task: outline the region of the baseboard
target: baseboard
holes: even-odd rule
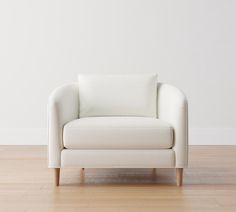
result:
[[[236,145],[236,128],[193,128],[189,130],[189,144],[192,145]]]
[[[46,145],[47,143],[47,130],[43,128],[0,128],[0,145]]]
[[[0,145],[47,145],[47,130],[43,128],[0,128]],[[189,144],[192,145],[236,145],[236,128],[191,128],[189,131]]]

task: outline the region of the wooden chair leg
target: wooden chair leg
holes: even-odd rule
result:
[[[182,186],[183,178],[183,168],[176,168],[176,185],[178,186]]]
[[[153,168],[152,170],[152,174],[155,175],[156,175],[156,168]]]
[[[54,184],[55,186],[59,186],[60,178],[60,168],[54,168]]]

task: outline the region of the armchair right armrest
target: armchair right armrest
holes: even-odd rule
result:
[[[170,123],[174,129],[174,144],[173,148],[175,152],[176,160],[176,168],[183,168],[187,166],[188,162],[188,105],[187,100],[184,94],[180,90],[175,87],[171,85],[159,83],[157,90],[157,112],[158,118],[166,121]]]

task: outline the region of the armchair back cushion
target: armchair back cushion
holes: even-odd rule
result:
[[[136,74],[134,75],[78,75],[79,96],[80,112],[80,117],[107,116],[133,116],[152,117],[156,117],[157,86],[157,74]]]

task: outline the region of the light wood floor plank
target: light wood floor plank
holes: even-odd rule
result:
[[[83,172],[79,169],[61,169],[61,186],[57,188],[53,188],[53,172],[47,168],[46,150],[46,146],[0,146],[0,212],[38,212],[58,212],[91,211],[114,212],[123,211],[136,212],[143,211],[147,212],[151,211],[198,212],[221,212],[236,211],[236,146],[190,146],[189,168],[184,170],[184,186],[179,188],[175,186],[175,169],[156,169],[156,173],[151,169],[87,169]]]

